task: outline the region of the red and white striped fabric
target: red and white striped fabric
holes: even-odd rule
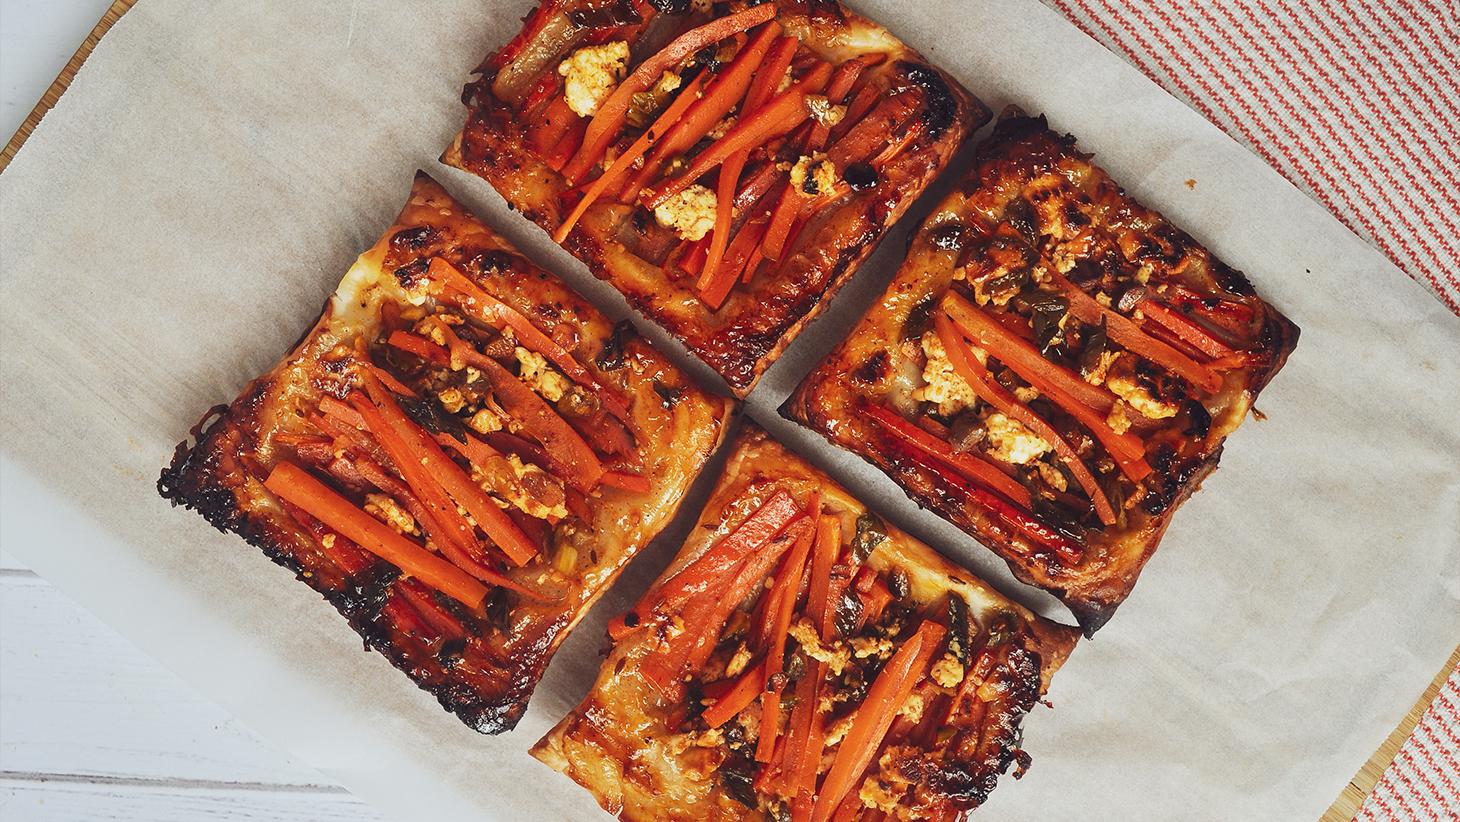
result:
[[[1260,156],[1460,314],[1460,25],[1454,0],[1042,0]]]
[[[1438,695],[1358,813],[1354,822],[1460,822],[1460,667],[1447,678]]]

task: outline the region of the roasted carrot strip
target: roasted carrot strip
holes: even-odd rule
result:
[[[673,125],[690,105],[698,99],[703,78],[703,73],[693,79],[653,124],[601,175],[593,182],[573,210],[553,234],[553,241],[562,244],[580,217],[607,189],[620,183],[635,161],[639,160],[664,132]]]
[[[482,549],[468,521],[460,514],[455,503],[423,458],[402,433],[403,428],[392,425],[389,419],[360,392],[351,395],[351,402],[364,421],[366,429],[394,463],[411,496],[421,504],[423,511],[414,512],[429,536],[441,547],[449,545],[481,555]],[[373,483],[394,496],[400,497],[391,478],[365,460],[358,460],[361,469]]]
[[[955,371],[980,397],[1006,415],[1019,421],[1049,443],[1068,466],[1092,502],[1098,516],[1105,525],[1115,524],[1115,514],[1102,490],[1089,470],[1070,445],[1042,418],[1020,402],[1004,386],[989,378],[986,368],[973,355],[950,319],[943,312],[934,312],[933,318],[936,332]]]
[[[622,636],[639,625],[646,624],[654,609],[662,603],[674,608],[706,589],[733,568],[747,555],[764,545],[803,513],[793,498],[786,490],[778,490],[738,526],[712,546],[702,555],[656,589],[649,592],[626,614],[618,617],[610,623],[609,630]]]
[[[429,592],[415,580],[407,578],[399,581],[393,586],[394,593],[404,600],[441,635],[456,639],[465,638],[467,634],[461,623],[432,598]]]
[[[1140,311],[1148,317],[1174,333],[1180,338],[1213,359],[1217,359],[1235,354],[1234,350],[1180,312],[1174,311],[1159,303],[1148,300],[1140,304]]]
[[[709,277],[708,264],[706,274],[702,275],[701,281],[704,285],[699,296],[706,305],[713,310],[718,310],[723,304],[757,250],[765,229],[765,223],[757,222],[744,226],[736,236],[727,253],[720,263],[713,277]]]
[[[772,697],[772,677],[781,673],[790,623],[795,607],[802,576],[805,571],[809,552],[814,542],[815,531],[810,520],[801,520],[801,534],[783,562],[781,572],[776,582],[777,592],[775,622],[770,635],[772,643],[768,651],[765,670],[767,699],[763,701],[761,733],[756,752],[757,761],[768,762],[773,754],[773,745],[779,717],[779,693]]]
[[[738,565],[733,575],[725,574],[686,602],[680,614],[684,629],[670,640],[665,647],[641,663],[640,671],[666,695],[677,694],[682,687],[684,676],[697,674],[710,656],[728,619],[737,606],[764,577],[790,546],[794,545],[811,526],[804,519],[747,556]]]
[[[491,385],[496,399],[516,420],[520,432],[540,442],[551,460],[556,473],[580,492],[588,493],[597,485],[604,471],[602,464],[587,442],[535,392],[493,359],[473,351],[468,357],[469,363],[481,371]]]
[[[1028,509],[1030,505],[1029,492],[1025,487],[990,463],[974,454],[954,452],[950,445],[918,427],[909,423],[896,413],[882,406],[864,403],[859,405],[859,410],[880,427],[971,480],[982,484],[1002,494],[1021,507]]]
[[[721,695],[713,704],[706,708],[702,716],[710,728],[718,728],[753,702],[764,690],[766,660],[763,660],[755,666],[742,674],[732,687]]]
[[[400,330],[392,331],[386,342],[392,346],[417,356],[439,366],[448,366],[450,362],[449,352],[443,347],[416,334]]]
[[[1052,280],[1062,288],[1069,297],[1069,312],[1082,322],[1094,325],[1105,319],[1107,337],[1135,354],[1166,368],[1207,393],[1213,393],[1221,387],[1223,379],[1220,375],[1144,332],[1131,320],[1118,312],[1103,306],[1052,268],[1050,272]]]
[[[363,548],[393,564],[407,574],[473,608],[479,607],[488,591],[484,586],[460,569],[420,547],[362,511],[319,481],[291,463],[281,461],[271,472],[264,484],[269,490],[303,510]]]
[[[432,258],[429,271],[431,279],[447,286],[459,297],[462,306],[476,313],[480,318],[497,327],[504,325],[512,329],[519,342],[531,350],[545,357],[577,384],[595,393],[605,407],[622,420],[629,421],[629,413],[621,398],[600,383],[564,348],[535,326],[527,317],[510,306],[485,292],[458,269],[442,258]],[[435,292],[433,296],[444,296]]]
[[[689,170],[681,175],[667,180],[656,190],[652,191],[643,203],[650,209],[656,208],[686,188],[697,179],[738,151],[753,149],[774,137],[788,132],[809,116],[805,103],[805,94],[793,86],[756,112],[741,121],[728,133],[696,157]]]
[[[788,733],[781,785],[783,793],[794,797],[799,793],[799,789],[809,782],[813,789],[816,771],[820,761],[810,761],[808,743],[817,714],[818,694],[827,669],[826,662],[812,661],[806,674],[796,684],[795,696],[797,700],[788,723]]]
[[[830,642],[833,638],[835,607],[830,595],[832,570],[841,549],[841,523],[838,517],[824,514],[817,522],[817,530],[805,613],[816,625],[823,640]]]
[[[581,146],[584,135],[589,123],[588,119],[580,118],[571,123],[558,141],[544,157],[545,163],[555,171],[561,172],[562,168],[577,152]]]
[[[1138,482],[1150,473],[1150,467],[1143,459],[1145,447],[1140,438],[1128,433],[1117,433],[1107,424],[1105,415],[1117,400],[1114,394],[1092,385],[1060,366],[1047,360],[1029,343],[1010,333],[982,311],[951,290],[944,297],[941,306],[955,324],[971,336],[980,347],[999,360],[1073,416],[1097,438],[1132,480]],[[1103,414],[1099,407],[1107,407]]]
[[[946,629],[936,623],[925,620],[914,635],[892,656],[869,690],[867,697],[858,708],[856,718],[840,744],[835,760],[823,783],[812,813],[813,822],[826,822],[859,780],[875,755],[892,722],[919,679],[923,677],[928,665],[946,633]]]
[[[742,101],[756,76],[761,71],[768,51],[782,30],[779,23],[773,20],[764,25],[707,90],[703,98],[668,129],[663,138],[650,154],[630,189],[624,193],[623,202],[630,202],[640,189],[656,174],[664,158],[683,153],[711,132],[733,107]]]
[[[540,152],[550,152],[568,131],[579,119],[578,115],[572,111],[567,102],[566,95],[556,95],[544,111],[542,122],[533,129],[530,139]]]
[[[720,264],[729,240],[729,234],[734,213],[733,209],[734,197],[738,184],[738,179],[747,158],[747,151],[741,150],[733,153],[721,164],[717,189],[716,218],[703,272],[697,284],[699,290],[704,291],[709,284],[719,279]]]
[[[747,94],[741,115],[751,114],[765,105],[776,92],[790,67],[792,60],[800,43],[795,36],[787,36],[778,40],[757,69],[755,80]]]
[[[927,459],[925,454],[899,442],[898,446],[906,449],[904,457],[931,473],[946,487],[974,499],[996,517],[1036,542],[1052,549],[1066,563],[1072,566],[1083,560],[1083,550],[1059,532],[1037,520],[1024,509],[1015,507],[1001,496],[969,482],[961,475],[950,470],[944,464]]]
[[[774,18],[776,11],[774,4],[763,4],[715,20],[682,34],[662,50],[641,63],[600,106],[587,128],[581,148],[562,171],[574,186],[617,137],[624,125],[627,111],[634,95],[646,90],[667,70],[698,50],[727,37],[750,29]]]
[[[418,427],[408,419],[385,390],[375,381],[367,378],[364,382],[369,398],[368,403],[355,403],[355,408],[365,414],[364,407],[373,403],[374,407],[409,448],[416,465],[427,466],[432,475],[455,501],[468,511],[482,529],[513,563],[520,566],[537,554],[538,549],[515,525],[497,505]]]
[[[455,436],[443,433],[433,435],[437,443],[442,446],[451,448],[464,457],[475,466],[484,466],[489,459],[501,455],[499,451],[469,434],[464,434],[464,440],[458,440]]]

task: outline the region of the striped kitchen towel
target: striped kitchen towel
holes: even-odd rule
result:
[[[1355,817],[1355,822],[1460,822],[1460,666],[1446,680],[1439,693]]]
[[[1252,150],[1460,314],[1460,21],[1460,3],[1452,0],[1042,0]]]

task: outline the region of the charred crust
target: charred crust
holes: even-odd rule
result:
[[[928,131],[929,141],[937,141],[959,120],[960,100],[941,73],[929,65],[901,60],[899,67],[909,80],[925,92],[925,105],[921,118]]]

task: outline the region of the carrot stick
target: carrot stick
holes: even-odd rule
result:
[[[734,215],[733,204],[739,176],[749,153],[743,150],[732,153],[721,166],[717,191],[716,218],[703,272],[696,286],[702,291],[718,276],[721,260],[728,243],[731,224]]]
[[[880,405],[859,404],[860,411],[885,430],[969,479],[982,484],[1002,494],[1026,510],[1030,507],[1030,496],[1027,489],[995,466],[973,454],[956,452],[945,442],[906,421],[899,415]]]
[[[1148,300],[1140,304],[1140,310],[1148,317],[1174,333],[1181,339],[1190,344],[1211,358],[1216,359],[1233,355],[1235,351],[1223,343],[1197,324],[1181,313],[1174,311],[1159,303]]]
[[[393,462],[412,495],[425,509],[416,515],[429,536],[440,545],[448,544],[481,555],[482,549],[468,521],[462,516],[448,493],[398,428],[362,394],[355,392],[350,399],[365,423],[365,427]],[[401,496],[396,491],[394,480],[366,460],[357,460],[360,469],[371,482],[394,496]]]
[[[748,92],[742,111],[742,116],[753,113],[766,104],[777,91],[789,68],[800,42],[798,38],[791,36],[779,38],[757,70],[755,81]]]
[[[744,226],[736,236],[726,256],[722,260],[714,277],[709,278],[708,270],[701,278],[701,282],[708,280],[700,294],[701,300],[713,310],[718,310],[723,304],[736,283],[740,280],[739,274],[745,269],[758,246],[763,235],[765,227],[764,223],[756,222]]]
[[[644,595],[631,611],[610,622],[609,630],[626,633],[634,627],[627,624],[645,625],[655,608],[662,604],[675,608],[707,588],[738,564],[744,557],[767,543],[779,532],[801,515],[801,510],[789,492],[782,489],[777,491],[738,526],[712,546],[702,555],[660,586]]]
[[[553,464],[555,472],[580,492],[588,493],[598,484],[604,471],[602,464],[587,442],[540,396],[495,360],[468,347],[466,355],[467,362],[481,371],[491,385],[495,398],[520,426],[519,432],[540,442]]]
[[[480,606],[488,590],[483,585],[452,564],[428,552],[359,509],[319,481],[291,463],[281,461],[271,472],[264,484],[269,490],[303,510],[363,548],[393,564],[407,574],[473,608]]]
[[[571,185],[576,185],[590,166],[598,160],[606,147],[616,139],[624,124],[627,111],[635,94],[645,91],[667,70],[698,50],[727,37],[769,21],[776,16],[775,4],[763,4],[714,20],[681,35],[658,53],[643,61],[635,70],[601,105],[587,127],[582,146],[563,170]]]
[[[925,620],[914,635],[896,652],[879,674],[859,708],[851,727],[841,742],[836,758],[823,783],[812,813],[812,821],[817,822],[828,820],[868,767],[899,710],[924,672],[947,631],[936,623]]]
[[[688,171],[666,181],[643,202],[647,208],[654,209],[687,187],[697,179],[738,151],[751,149],[781,134],[788,132],[809,116],[805,104],[803,92],[793,87],[777,97],[757,112],[742,120],[728,133],[698,155]]]
[[[763,70],[766,54],[783,28],[773,19],[759,30],[753,40],[742,50],[709,88],[703,98],[676,123],[668,127],[668,132],[650,154],[641,171],[623,198],[623,202],[632,202],[634,196],[657,172],[664,158],[683,153],[708,134],[746,94],[753,81]]]
[[[955,324],[970,335],[975,342],[1068,412],[1093,433],[1131,479],[1137,483],[1150,473],[1150,467],[1143,459],[1145,447],[1140,438],[1128,433],[1116,433],[1106,421],[1105,415],[1118,399],[1114,395],[1085,381],[1066,369],[1044,359],[1033,345],[1008,332],[981,310],[950,290],[940,305]],[[1104,414],[1100,407],[1107,407]]]
[[[568,105],[565,95],[556,95],[545,109],[542,122],[534,128],[529,138],[541,153],[550,152],[579,118]]]
[[[1114,512],[1094,477],[1070,445],[1042,418],[1020,402],[1003,386],[990,378],[984,365],[974,358],[951,320],[942,312],[934,312],[933,318],[936,332],[956,373],[983,399],[1005,414],[1024,424],[1049,443],[1068,466],[1090,499],[1102,523],[1109,526],[1116,521]]]
[[[1077,564],[1084,558],[1082,549],[1057,531],[1037,520],[1028,512],[1009,503],[1001,496],[969,482],[960,474],[952,471],[943,464],[929,460],[925,453],[913,449],[902,441],[895,441],[895,446],[906,449],[904,457],[934,475],[941,484],[954,491],[973,498],[997,517],[1035,541],[1054,550],[1062,560],[1071,565]]]
[[[717,728],[749,706],[764,690],[766,660],[763,660],[754,667],[744,672],[731,688],[724,693],[711,705],[707,707],[702,715],[709,728]]]
[[[553,234],[554,242],[561,244],[582,215],[609,187],[618,184],[631,166],[647,151],[666,130],[679,120],[681,114],[698,98],[703,78],[703,74],[695,77],[653,124],[601,175],[592,184],[569,215]]]
[[[448,366],[450,362],[449,352],[443,347],[416,334],[400,330],[392,331],[386,342],[392,346],[417,356],[439,366]]]
[[[1110,413],[1118,398],[1109,390],[1090,384],[1070,370],[1045,359],[1032,343],[954,291],[949,291],[943,298],[942,308],[976,343],[1009,367],[1044,394],[1047,386],[1058,386],[1066,396],[1102,415]],[[1141,453],[1144,447],[1138,443],[1133,453]]]
[[[482,529],[515,565],[523,565],[538,553],[538,549],[491,499],[419,428],[406,417],[386,391],[375,380],[366,378],[365,385],[370,401],[354,404],[364,414],[364,408],[372,403],[410,450],[416,465],[427,467],[432,475],[455,501],[468,511]],[[402,467],[399,460],[396,467]]]
[[[472,311],[485,321],[497,327],[504,325],[512,329],[519,342],[527,348],[545,357],[577,384],[595,393],[603,404],[613,414],[626,422],[630,419],[629,413],[621,398],[600,383],[564,348],[535,326],[527,317],[510,306],[485,292],[456,267],[440,257],[431,260],[429,273],[434,285],[438,283],[455,292],[462,306]],[[433,296],[443,297],[439,290],[433,290]]]
[[[805,612],[817,626],[822,639],[829,642],[833,639],[835,609],[830,597],[832,569],[841,550],[841,520],[833,515],[823,515],[818,520],[810,583]]]
[[[1167,369],[1208,393],[1216,392],[1222,385],[1222,377],[1206,366],[1200,364],[1166,344],[1149,336],[1127,317],[1098,303],[1084,291],[1071,283],[1063,275],[1050,268],[1051,279],[1063,289],[1069,298],[1069,312],[1082,322],[1093,325],[1098,324],[1101,318],[1105,317],[1107,337],[1136,354]]]

